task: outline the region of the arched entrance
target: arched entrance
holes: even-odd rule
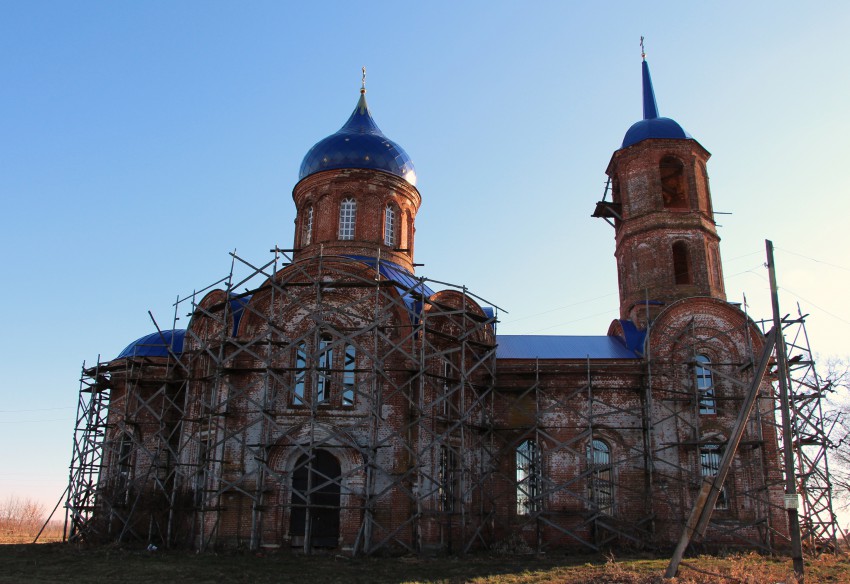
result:
[[[324,548],[336,548],[338,544],[340,521],[340,464],[336,457],[326,450],[316,449],[311,455],[305,454],[297,460],[292,477],[292,491],[290,521],[290,533],[292,544],[296,546],[304,546],[305,552],[315,547]]]

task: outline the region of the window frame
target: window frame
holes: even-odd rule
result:
[[[314,352],[311,344],[303,340],[294,345],[292,350],[293,368],[292,387],[289,403],[292,407],[300,408],[313,404],[323,407],[332,407],[349,408],[356,406],[357,362],[357,352],[356,345],[346,342],[342,342],[330,333],[322,332],[318,337],[318,346]]]
[[[712,365],[710,357],[701,352],[694,357],[694,378],[696,387],[699,410],[699,415],[717,415],[717,408],[716,391],[714,381],[713,373],[710,368],[703,365]]]
[[[607,515],[612,515],[614,510],[615,490],[614,475],[612,461],[612,449],[610,444],[605,440],[594,438],[587,445],[587,460],[589,469],[588,498],[599,511]]]
[[[538,443],[532,439],[525,439],[515,448],[516,496],[516,515],[521,516],[530,516],[542,510],[541,488],[542,484],[541,461],[540,451]]]
[[[340,202],[338,233],[338,239],[344,241],[354,240],[356,231],[355,229],[356,225],[357,206],[355,198],[350,197],[346,197]]]
[[[319,336],[319,345],[317,353],[316,380],[315,395],[316,403],[320,405],[326,405],[332,402],[334,356],[334,344],[333,339],[330,334],[324,333]]]
[[[715,477],[718,473],[724,450],[723,444],[716,442],[700,444],[699,455],[700,476],[703,480],[707,478]],[[724,481],[717,498],[714,509],[718,511],[724,511],[730,508],[727,489]]]
[[[384,244],[389,247],[395,248],[397,240],[396,234],[397,224],[397,214],[394,205],[390,204],[386,204],[384,212]]]
[[[341,402],[341,407],[353,407],[356,402],[356,361],[357,357],[356,352],[356,347],[349,343],[345,343],[343,353],[342,390],[340,394]]]
[[[295,345],[294,360],[295,365],[294,372],[292,395],[291,404],[296,407],[302,407],[306,405],[306,398],[308,363],[308,356],[306,343],[301,341]]]
[[[451,446],[442,444],[439,450],[437,491],[438,501],[440,511],[449,512],[453,512],[457,510],[457,506],[459,502],[459,496],[461,488],[460,483],[460,475],[456,451]]]

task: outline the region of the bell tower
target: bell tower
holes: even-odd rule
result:
[[[643,328],[667,304],[685,297],[708,296],[725,300],[722,269],[706,164],[710,154],[674,120],[659,116],[648,65],[642,53],[643,118],[628,129],[620,149],[614,152],[606,171],[609,178],[611,199],[598,202],[593,216],[605,218],[615,229],[620,305],[620,319],[630,319]]]

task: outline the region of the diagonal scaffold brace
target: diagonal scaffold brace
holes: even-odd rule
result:
[[[665,574],[665,578],[672,578],[676,576],[684,553],[691,540],[704,535],[719,495],[745,430],[747,421],[757,401],[759,390],[776,345],[777,331],[775,327],[768,333],[758,366],[724,451],[717,474],[712,477],[705,477],[695,503]]]

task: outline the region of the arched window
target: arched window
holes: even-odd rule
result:
[[[705,444],[700,447],[700,468],[702,477],[713,477],[718,474],[723,450],[720,444]],[[715,505],[715,509],[722,510],[728,509],[728,501],[726,489],[724,484],[719,494]]]
[[[443,445],[440,448],[439,472],[438,477],[438,490],[440,509],[442,511],[454,511],[458,497],[460,493],[459,477],[456,452],[449,446]]]
[[[660,161],[660,172],[663,202],[665,208],[684,209],[688,208],[687,196],[685,185],[684,167],[681,161],[673,157],[667,156]]]
[[[696,356],[695,374],[699,403],[699,414],[717,414],[715,395],[712,372],[707,366],[711,364],[710,359],[705,355],[701,354]]]
[[[116,457],[116,478],[115,500],[116,504],[126,505],[129,501],[130,493],[130,487],[133,477],[133,459],[134,449],[133,438],[130,432],[125,431],[120,434],[117,442]]]
[[[346,344],[345,346],[342,387],[343,385],[342,398],[342,406],[353,406],[355,398],[355,390],[356,350],[352,344]]]
[[[589,499],[601,513],[610,514],[613,509],[613,481],[611,461],[611,451],[609,445],[602,440],[594,439],[589,444],[587,450],[588,463],[590,470],[589,493]]]
[[[302,245],[306,246],[310,244],[312,240],[313,218],[313,207],[311,206],[305,210],[305,216],[303,226],[303,230]]]
[[[299,406],[304,405],[305,393],[305,383],[307,368],[307,356],[306,347],[304,342],[300,342],[296,347],[295,354],[295,360],[294,379],[292,401],[293,405]]]
[[[396,214],[392,205],[387,205],[385,209],[384,226],[384,244],[390,247],[395,247],[396,239]]]
[[[347,198],[342,201],[340,208],[339,227],[339,240],[350,240],[354,239],[355,232],[356,210],[356,201],[352,198]]]
[[[321,403],[330,401],[332,374],[334,363],[334,352],[330,335],[321,335],[318,356],[318,365],[316,389],[316,402]]]
[[[540,510],[540,499],[541,473],[539,455],[537,443],[531,440],[525,440],[516,448],[516,489],[517,515],[529,515]]]
[[[672,244],[674,279],[676,285],[687,285],[692,284],[691,267],[690,257],[687,243],[683,241],[678,241]]]

